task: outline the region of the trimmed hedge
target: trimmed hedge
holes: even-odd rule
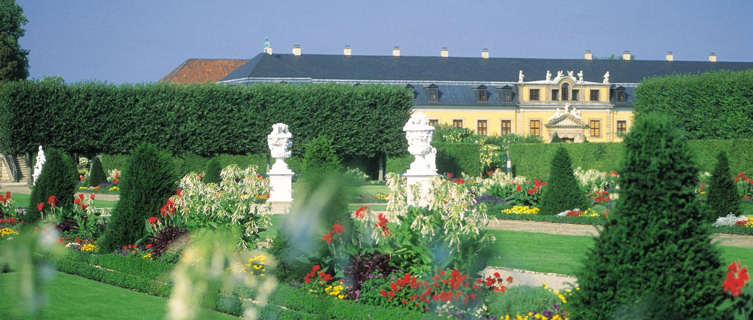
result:
[[[436,162],[437,170],[440,174],[448,172],[459,176],[461,172],[471,175],[476,176],[481,174],[480,151],[480,145],[473,143],[437,143],[433,145],[437,150]],[[386,172],[404,173],[409,167],[414,158],[411,154],[397,157],[391,157],[387,159]]]
[[[366,85],[354,86],[331,84],[292,85],[282,84],[257,84],[249,86],[236,86],[217,84],[174,85],[161,83],[116,85],[90,82],[67,85],[59,81],[11,81],[0,87],[0,150],[5,153],[20,154],[33,152],[40,144],[79,154],[127,154],[141,142],[149,142],[174,154],[192,153],[207,156],[224,153],[233,154],[267,153],[267,138],[273,123],[287,123],[294,137],[293,152],[301,156],[304,144],[321,134],[333,138],[335,150],[342,159],[376,157],[382,154],[392,155],[401,154],[407,146],[402,128],[409,118],[413,101],[412,95],[400,86]]]
[[[722,71],[692,75],[677,75],[644,79],[636,89],[636,98],[634,106],[638,118],[650,113],[663,113],[669,115],[672,119],[673,123],[682,128],[690,139],[718,139],[747,138],[753,136],[753,69],[740,72]]]
[[[567,149],[572,161],[573,168],[594,169],[605,172],[618,169],[624,155],[624,146],[620,143],[585,143],[581,144],[515,144],[511,146],[510,156],[517,175],[521,176],[548,179],[550,159],[552,159],[557,148],[561,146]],[[741,139],[719,140],[711,139],[707,140],[689,140],[689,146],[694,155],[693,160],[702,172],[712,172],[717,161],[716,155],[725,151],[729,156],[729,164],[733,174],[740,172],[753,172],[753,139]]]
[[[169,297],[173,284],[163,281],[174,265],[144,259],[134,256],[121,256],[112,254],[100,255],[75,252],[70,252],[62,257],[53,259],[59,271],[78,275],[86,278],[156,296]],[[286,284],[280,284],[270,297],[269,304],[260,310],[261,319],[375,319],[383,320],[400,319],[439,319],[433,315],[402,309],[366,305],[347,300],[338,300],[331,297],[312,295],[301,290],[293,288]],[[244,305],[249,304],[248,300],[242,298],[253,291],[239,289],[231,295],[218,295],[215,310],[236,315],[242,315]]]
[[[234,155],[230,154],[220,154],[215,157],[219,161],[221,169],[231,164],[235,164],[242,168],[252,165],[256,166],[259,173],[262,174],[266,172],[267,160],[267,156],[263,154]],[[211,157],[204,157],[194,154],[184,154],[179,156],[173,156],[171,159],[175,168],[176,172],[179,177],[183,177],[190,172],[199,172],[204,171]],[[122,172],[128,159],[129,155],[122,155],[117,154],[113,155],[102,155],[102,166],[106,172],[112,169],[118,169]],[[288,164],[292,161],[288,158]]]

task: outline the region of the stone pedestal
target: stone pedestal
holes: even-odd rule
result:
[[[268,143],[272,157],[276,160],[272,167],[268,172],[270,183],[270,196],[268,201],[271,205],[273,213],[287,213],[293,200],[292,195],[292,177],[294,173],[285,163],[285,159],[291,156],[290,147],[292,146],[291,139],[292,135],[288,130],[287,125],[281,123],[273,124],[273,130],[268,136]]]
[[[436,175],[436,173],[424,172],[423,173],[419,172],[411,173],[409,169],[404,175],[406,177],[407,187],[407,201],[409,205],[419,207],[427,207],[433,199],[432,190],[432,181]],[[417,187],[418,192],[414,195],[412,190]]]
[[[292,180],[293,172],[289,170],[286,172],[268,172],[269,177],[270,181],[270,196],[268,200],[270,202],[292,202]]]

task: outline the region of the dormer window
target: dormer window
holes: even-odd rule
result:
[[[428,101],[428,103],[432,103],[434,104],[438,103],[439,95],[438,88],[436,85],[432,84],[427,87],[426,88],[426,93]]]
[[[569,100],[569,85],[568,83],[564,83],[563,85],[562,83],[561,92],[562,100],[565,101]]]
[[[513,102],[513,91],[511,87],[509,86],[505,86],[500,89],[501,99],[502,103],[507,104],[512,104]]]
[[[619,102],[626,102],[627,98],[626,92],[624,87],[618,87],[616,90],[616,101]]]
[[[487,87],[483,85],[481,85],[473,90],[477,91],[476,92],[477,99],[477,103],[481,104],[485,104],[487,101]]]

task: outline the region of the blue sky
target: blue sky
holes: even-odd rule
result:
[[[403,55],[437,56],[441,47],[447,47],[451,56],[479,57],[481,48],[488,48],[492,57],[516,57],[580,59],[587,48],[597,57],[619,55],[625,50],[631,51],[637,59],[661,60],[667,51],[673,51],[676,60],[706,60],[709,52],[715,52],[721,61],[753,61],[753,0],[621,1],[599,0],[555,1],[464,0],[402,1],[385,0],[375,1],[280,1],[112,0],[17,0],[29,21],[21,45],[30,51],[30,78],[39,79],[49,76],[62,76],[67,82],[88,81],[105,81],[111,83],[131,83],[156,82],[188,58],[250,58],[262,51],[265,36],[269,38],[275,53],[289,53],[294,44],[300,44],[304,54],[341,54],[346,43],[352,46],[354,55],[389,55],[395,45],[400,46]]]

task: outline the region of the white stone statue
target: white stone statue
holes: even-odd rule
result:
[[[406,138],[408,142],[408,150],[415,158],[408,171],[412,173],[428,174],[432,175],[436,174],[436,149],[430,145],[435,128],[429,124],[427,116],[422,113],[417,113],[412,115],[402,130],[406,132]]]
[[[608,84],[609,82],[609,80],[610,74],[608,70],[604,75],[603,78],[603,84]]]
[[[289,170],[287,165],[284,160],[291,156],[292,140],[291,142],[292,135],[289,131],[287,125],[282,123],[277,123],[273,125],[272,132],[268,135],[267,139],[272,158],[274,158],[275,162],[272,167],[271,171],[285,171]]]
[[[546,81],[551,81],[551,78],[552,74],[549,69],[548,71],[547,69],[546,74]]]
[[[568,73],[568,77],[574,78],[574,72],[575,71],[571,70],[566,73]]]
[[[32,183],[32,184],[36,184],[37,180],[41,174],[45,161],[46,163],[46,158],[43,149],[43,148],[40,144],[38,151],[37,157],[35,163],[34,169],[32,177],[33,178]]]
[[[521,83],[524,81],[524,77],[525,77],[522,69],[521,71],[520,69],[519,73],[519,77],[518,82]]]
[[[582,70],[581,69],[577,75],[578,77],[578,82],[581,83],[583,83],[584,79],[583,80],[584,75]]]
[[[557,78],[562,78],[564,75],[563,71],[561,70],[560,69],[557,73],[556,79]]]

